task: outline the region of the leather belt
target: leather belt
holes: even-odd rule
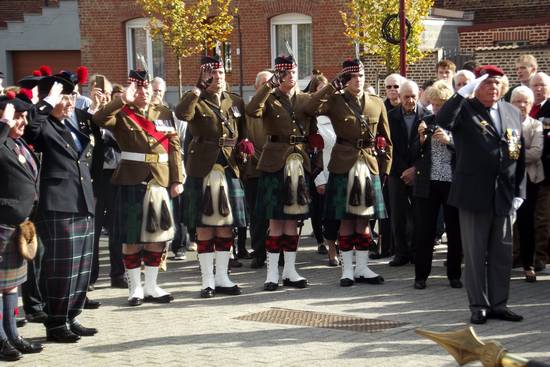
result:
[[[268,141],[272,142],[287,143],[293,145],[303,143],[307,143],[308,141],[307,137],[305,136],[296,135],[282,136],[268,135]]]
[[[124,160],[141,162],[152,163],[164,163],[168,162],[168,154],[148,154],[132,152],[122,151],[121,154],[121,159]]]
[[[220,147],[235,147],[237,140],[236,138],[227,138],[221,137],[217,140],[211,140],[201,137],[195,137],[194,136],[193,141],[197,143],[207,142],[211,143],[216,144]]]
[[[370,140],[364,139],[358,139],[354,141],[347,140],[339,137],[337,137],[336,141],[338,144],[342,144],[349,145],[356,147],[358,149],[374,148],[374,142]]]

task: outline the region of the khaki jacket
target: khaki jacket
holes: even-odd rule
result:
[[[312,96],[298,91],[293,94],[289,101],[288,96],[284,95],[279,89],[272,90],[269,86],[265,85],[260,88],[246,107],[246,112],[249,116],[257,118],[262,118],[266,135],[287,137],[291,135],[306,136],[316,132],[315,120],[311,116],[306,113],[305,108]],[[307,144],[301,143],[293,145],[286,142],[274,142],[268,141],[265,145],[257,167],[261,171],[273,173],[281,170],[284,166],[287,158],[291,153],[296,152],[300,153],[304,160],[303,166],[306,171],[311,172],[311,166],[309,157],[307,151]],[[283,105],[284,102],[291,103],[294,114],[294,118]]]
[[[391,168],[392,154],[392,146],[386,109],[383,102],[379,97],[364,93],[361,102],[363,106],[362,114],[368,123],[368,128],[362,125],[348,104],[356,98],[348,92],[336,93],[332,85],[328,85],[313,97],[306,108],[309,113],[316,113],[329,116],[337,137],[346,141],[344,144],[336,143],[333,148],[328,168],[330,172],[337,174],[348,173],[360,155],[364,155],[370,170],[373,174],[389,173]],[[386,140],[386,152],[385,156],[377,157],[375,148],[365,148],[359,149],[354,143],[359,139],[374,140],[377,135],[383,136]],[[380,172],[378,158],[383,167],[383,172]]]
[[[542,122],[534,119],[528,116],[522,123],[522,132],[524,139],[526,163],[526,171],[532,183],[539,183],[545,180],[545,176],[543,166],[541,159],[543,150],[544,140]]]
[[[243,133],[243,138],[248,138],[253,143],[255,150],[254,155],[248,159],[241,171],[241,175],[243,179],[257,178],[260,176],[260,172],[257,168],[259,160],[263,151],[263,148],[267,141],[267,136],[265,132],[265,129],[262,118],[257,118],[246,115],[246,121]]]
[[[216,162],[221,151],[237,177],[239,177],[239,170],[236,158],[236,148],[228,146],[220,147],[218,143],[220,138],[238,139],[240,130],[244,124],[244,104],[241,98],[234,94],[226,92],[222,92],[220,100],[220,113],[227,119],[230,129],[222,123],[214,111],[216,106],[218,106],[217,97],[211,93],[203,92],[200,97],[190,91],[183,96],[175,111],[177,117],[182,120],[188,121],[188,129],[193,138],[188,148],[187,154],[186,171],[189,176],[203,178],[209,173]]]
[[[131,120],[122,110],[125,105],[121,98],[117,97],[94,114],[93,119],[94,123],[113,132],[115,138],[122,151],[150,154],[169,154],[168,162],[156,162],[152,163],[122,160],[118,166],[112,178],[112,183],[118,185],[135,185],[147,180],[151,175],[161,186],[168,187],[174,183],[183,183],[183,177],[179,138],[176,134],[169,137],[169,152],[165,151],[164,147],[155,139],[149,135],[138,125]],[[147,111],[141,111],[136,107],[130,105],[131,109],[137,114],[151,121],[160,120],[172,120],[173,116],[169,109],[161,105],[150,105]]]

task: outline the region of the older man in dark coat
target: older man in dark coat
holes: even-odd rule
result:
[[[524,318],[507,308],[512,260],[512,216],[525,199],[525,161],[520,114],[518,110],[507,102],[500,101],[502,85],[503,70],[488,64],[476,70],[478,79],[459,90],[442,108],[436,118],[437,124],[452,131],[456,149],[456,164],[448,203],[458,208],[459,212],[465,267],[465,281],[471,312],[471,323],[483,325],[488,317],[510,321],[520,321]],[[464,98],[475,90],[475,98],[469,99]]]

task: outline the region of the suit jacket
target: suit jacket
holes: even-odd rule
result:
[[[322,90],[324,93],[313,96],[307,106],[307,111],[312,114],[317,113],[329,116],[336,135],[342,142],[334,145],[328,167],[329,171],[336,174],[344,174],[350,171],[360,155],[365,157],[371,173],[375,174],[384,173],[389,174],[392,162],[392,143],[386,110],[383,102],[379,97],[363,93],[360,106],[353,102],[356,98],[347,91],[335,94],[335,89],[330,84]],[[374,146],[376,135],[384,136],[387,144],[386,153],[382,161],[383,173],[379,169],[379,164]],[[359,149],[356,144],[358,139],[371,142],[373,147]],[[360,110],[368,126],[364,125],[356,116],[352,108]]]
[[[273,90],[268,85],[264,85],[257,92],[246,107],[246,112],[249,116],[262,119],[266,135],[282,137],[288,137],[292,135],[307,136],[316,132],[315,120],[306,111],[306,107],[312,95],[296,90],[290,99],[278,89]],[[301,143],[293,145],[286,142],[273,142],[268,140],[263,149],[258,165],[258,170],[272,173],[280,170],[284,167],[287,158],[291,153],[296,152],[302,155],[303,159],[303,166],[306,171],[311,172],[311,166],[307,144]],[[283,104],[287,104],[291,106],[292,114],[285,108]]]
[[[25,139],[39,149],[42,153],[42,167],[40,177],[40,188],[39,211],[53,211],[83,214],[94,214],[94,207],[90,166],[91,154],[94,142],[91,136],[91,128],[88,124],[90,120],[80,121],[76,134],[82,144],[82,151],[79,152],[69,129],[64,122],[58,120],[50,114],[53,108],[46,101],[42,101],[37,104],[38,112],[25,130]]]
[[[391,135],[393,150],[391,171],[390,174],[396,177],[400,177],[403,171],[414,165],[415,156],[413,148],[414,150],[414,145],[418,140],[418,126],[425,116],[430,115],[430,112],[419,104],[417,104],[414,122],[409,135],[408,134],[403,114],[403,110],[400,106],[393,109],[388,113],[388,117]]]
[[[111,131],[122,151],[146,154],[168,154],[168,162],[143,162],[122,160],[113,175],[112,183],[116,185],[136,185],[153,177],[159,185],[166,187],[174,183],[183,183],[183,177],[179,137],[175,134],[169,135],[169,152],[154,138],[149,135],[125,113],[122,110],[125,105],[121,98],[117,97],[98,111],[93,116],[93,122],[98,125]],[[128,105],[130,109],[137,115],[145,118],[153,122],[157,120],[173,120],[172,112],[162,105],[155,105],[151,104],[145,112],[132,105]]]
[[[456,93],[443,106],[436,117],[437,124],[452,131],[456,152],[456,165],[448,201],[452,205],[458,208],[473,211],[493,211],[496,215],[505,216],[511,214],[513,197],[525,198],[525,145],[521,136],[522,129],[519,111],[509,103],[502,101],[498,101],[498,111],[500,116],[502,131],[501,135],[497,132],[494,123],[486,109],[476,98],[466,99]],[[518,159],[514,159],[510,156],[509,149],[510,142],[507,137],[512,131],[520,140],[521,146]]]
[[[541,159],[543,165],[545,178],[545,183],[550,183],[550,97],[542,106],[535,118],[543,122],[543,134],[544,138],[543,151]]]
[[[38,172],[34,173],[28,164],[19,162],[16,152],[16,144],[15,140],[8,136],[10,129],[8,125],[0,122],[0,177],[4,177],[0,181],[0,224],[16,225],[22,222],[30,216],[36,201],[38,200],[39,186],[39,177]],[[38,170],[40,166],[39,158],[32,151],[23,139],[17,139],[28,149],[36,164]]]
[[[544,141],[543,132],[543,123],[528,116],[522,123],[522,131],[525,145],[526,171],[531,182],[536,183],[542,182],[545,178],[543,166],[541,159]]]
[[[204,91],[199,97],[191,91],[185,94],[175,110],[176,116],[180,119],[188,122],[188,130],[193,137],[187,150],[186,171],[189,176],[203,178],[211,171],[221,151],[236,176],[239,177],[239,169],[237,163],[235,146],[219,147],[219,138],[239,139],[239,132],[244,125],[244,104],[241,98],[234,94],[222,91],[219,106],[216,95]],[[223,124],[217,113],[227,120],[227,124]]]

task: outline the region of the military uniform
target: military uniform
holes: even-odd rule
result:
[[[164,106],[150,104],[143,110],[132,104],[126,105],[121,98],[117,97],[94,114],[92,122],[111,131],[121,150],[121,160],[112,177],[112,182],[116,187],[114,210],[113,235],[115,243],[134,245],[149,243],[160,243],[168,241],[173,237],[174,226],[172,215],[169,208],[171,206],[168,191],[171,185],[183,182],[183,178],[179,139],[177,134],[167,134],[158,130],[155,121],[173,121],[172,112]],[[161,252],[145,250],[137,253],[124,255],[124,263],[127,270],[130,290],[129,299],[130,305],[139,305],[143,300],[160,303],[168,303],[174,298],[157,286],[158,267],[161,261]],[[148,84],[148,75],[142,71],[130,71],[129,81],[135,83],[140,88],[146,88]],[[141,288],[140,271],[142,259],[145,265],[145,287]]]
[[[191,91],[185,94],[175,110],[177,118],[188,122],[188,129],[192,139],[187,149],[186,170],[188,177],[185,183],[183,198],[183,221],[189,227],[246,227],[247,221],[243,187],[239,177],[239,168],[237,162],[239,131],[244,124],[244,105],[242,99],[234,94],[223,91],[216,93],[205,84],[200,91]],[[198,239],[198,254],[201,265],[202,281],[201,296],[206,298],[214,296],[215,292],[233,295],[240,294],[240,288],[228,279],[227,272],[231,248],[235,242],[233,237],[225,238],[216,236],[209,239]],[[201,68],[203,72],[214,71],[223,75],[223,64],[216,58],[206,56],[201,59]],[[214,256],[216,263],[216,273],[214,278],[213,271]]]
[[[312,98],[308,107],[308,112],[314,112],[318,102],[322,102],[317,112],[330,117],[336,136],[336,143],[333,147],[328,168],[330,173],[326,189],[325,220],[348,220],[376,218],[383,219],[386,215],[380,175],[389,175],[392,159],[392,147],[387,116],[383,101],[379,97],[363,93],[358,97],[352,94],[348,88],[338,92],[330,83],[321,91],[322,93]],[[368,251],[376,248],[369,231],[366,227],[361,233],[355,232],[349,235],[339,235],[338,240],[343,259],[341,285],[346,286],[352,285],[354,281],[372,283],[381,283],[383,279],[367,267]],[[342,75],[348,78],[363,72],[363,64],[357,60],[346,60],[343,64]],[[376,149],[376,139],[385,141],[384,152]],[[353,251],[355,247],[356,253],[356,267],[353,273]]]
[[[258,195],[256,206],[258,220],[292,220],[308,218],[308,206],[310,201],[308,180],[311,172],[311,164],[308,151],[308,137],[317,131],[313,120],[305,108],[311,98],[310,94],[302,93],[295,87],[289,96],[279,88],[273,89],[270,81],[259,89],[246,107],[246,111],[249,116],[262,119],[264,130],[267,136],[267,142],[263,148],[257,167],[261,174],[258,184]],[[294,267],[299,235],[284,235],[280,236],[270,236],[265,240],[268,260],[268,274],[264,289],[269,291],[277,289],[279,276],[277,268],[279,252],[284,249],[285,265],[283,272],[283,284],[303,288],[307,286],[307,280],[298,275]],[[295,70],[296,66],[292,57],[276,57],[275,62],[275,76]]]

